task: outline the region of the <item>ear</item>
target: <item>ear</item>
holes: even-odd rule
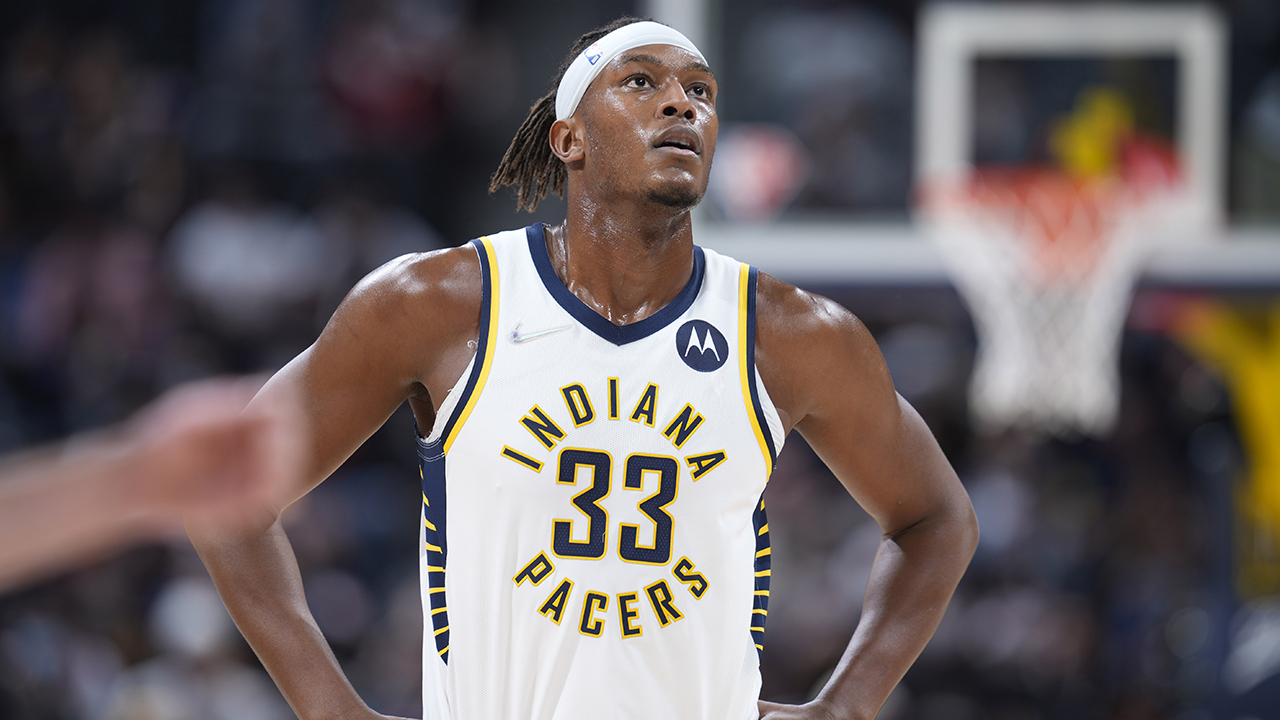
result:
[[[549,144],[554,155],[567,164],[583,160],[585,153],[585,129],[580,121],[574,116],[565,119],[555,121],[551,127],[549,135]]]

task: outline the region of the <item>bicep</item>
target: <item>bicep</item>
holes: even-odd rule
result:
[[[784,326],[802,335],[777,344],[774,364],[788,377],[785,394],[798,431],[864,509],[875,518],[886,534],[892,534],[951,507],[965,496],[962,486],[923,419],[895,390],[881,354],[869,332],[852,314],[830,301],[810,296],[808,305],[798,307],[801,318],[792,317]],[[802,355],[787,348],[804,348]]]
[[[833,408],[832,412],[805,417],[797,426],[803,437],[865,510],[876,519],[885,534],[893,534],[946,510],[965,496],[962,486],[926,424],[910,404],[895,392],[890,391],[891,399],[880,404],[876,413],[865,407],[853,411],[843,408]]]
[[[362,281],[337,310],[315,343],[274,375],[261,390],[254,403],[284,402],[297,409],[304,427],[304,470],[289,500],[296,500],[332,473],[410,397],[422,394],[429,385],[439,393],[467,360],[468,340],[476,335],[479,312],[479,281],[474,251],[455,249],[414,261],[394,262]]]
[[[337,348],[327,348],[319,341],[291,361],[268,380],[252,404],[280,403],[294,407],[301,427],[303,460],[297,486],[285,494],[289,503],[301,497],[331,474],[366,440],[380,427],[405,398],[406,392],[388,376],[370,367],[353,353]]]

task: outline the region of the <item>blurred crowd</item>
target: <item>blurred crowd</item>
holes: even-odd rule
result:
[[[445,3],[353,2],[227,2],[179,7],[140,2],[6,17],[0,66],[0,449],[7,452],[120,420],[163,390],[185,380],[217,374],[272,371],[307,346],[355,280],[394,256],[442,247],[441,235],[424,215],[429,156],[446,128],[447,83],[482,80],[493,68],[457,66],[469,57],[455,47],[469,37],[458,9]],[[171,547],[145,549],[0,599],[0,718],[288,718],[288,709],[235,631],[193,551],[177,538]],[[416,581],[416,476],[410,424],[400,420],[404,450],[397,456],[374,443],[321,492],[289,513],[316,617],[372,702],[388,712],[417,713],[421,624]]]
[[[448,0],[122,0],[0,10],[0,450],[6,453],[118,420],[180,381],[218,373],[271,372],[308,345],[353,283],[386,260],[529,222],[483,190],[510,136],[577,33],[635,8],[628,3],[564,2],[573,24],[512,2],[466,3]],[[1018,433],[977,437],[966,421],[965,388],[974,350],[970,321],[951,292],[825,288],[867,322],[881,344],[898,388],[924,414],[972,495],[984,535],[978,554],[937,636],[883,712],[884,720],[1279,719],[1273,658],[1246,645],[1259,631],[1280,634],[1280,610],[1237,601],[1231,575],[1232,481],[1243,462],[1221,380],[1166,336],[1133,332],[1125,340],[1121,426],[1109,440],[1048,440]],[[293,717],[235,630],[189,543],[177,537],[0,598],[0,719],[265,720]],[[796,208],[904,212],[910,186],[911,3],[754,3],[726,23],[724,86],[729,118],[779,121],[818,154]],[[401,411],[328,482],[285,513],[313,612],[359,691],[380,712],[418,716],[422,615],[417,578],[418,479],[411,419]],[[765,495],[773,531],[775,583],[764,656],[765,698],[802,702],[832,668],[857,620],[879,531],[794,434]],[[1277,145],[1275,73],[1255,71],[1234,107],[1237,147]],[[1280,61],[1280,14],[1247,28]],[[1242,172],[1268,178],[1280,155],[1243,150]],[[1238,190],[1237,203],[1264,218],[1279,194]],[[1273,3],[1228,2],[1233,18],[1263,16]],[[1225,690],[1221,674],[1234,657],[1244,680]]]

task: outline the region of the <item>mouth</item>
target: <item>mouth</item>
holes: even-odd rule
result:
[[[681,154],[686,154],[696,156],[701,155],[702,150],[701,141],[697,134],[684,127],[676,126],[658,134],[652,147],[659,149],[669,149]]]

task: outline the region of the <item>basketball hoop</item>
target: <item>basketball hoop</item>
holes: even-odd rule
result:
[[[989,431],[1019,425],[1062,436],[1081,433],[1097,437],[1107,434],[1114,425],[1119,409],[1119,343],[1135,280],[1152,241],[1177,213],[1171,212],[1177,177],[1171,166],[1164,163],[1165,173],[1080,179],[1051,168],[978,169],[957,179],[923,186],[919,210],[973,316],[979,340],[970,393],[970,410],[979,427]]]

